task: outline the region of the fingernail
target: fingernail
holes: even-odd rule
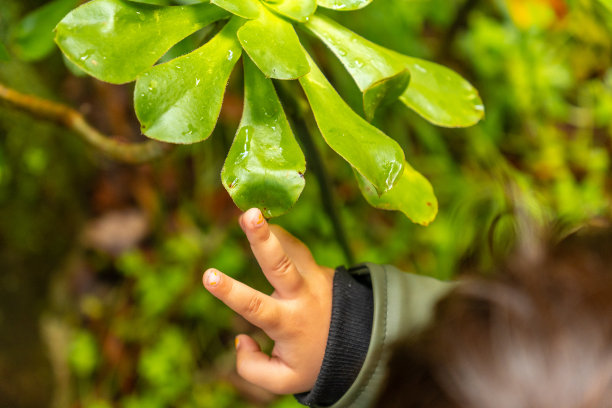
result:
[[[259,215],[255,224],[255,227],[260,227],[264,224],[265,220],[265,219],[260,211],[259,214]]]
[[[219,283],[220,279],[220,274],[219,272],[215,270],[211,270],[208,274],[206,280],[207,285],[210,286],[215,286]]]
[[[240,343],[239,338],[237,335],[235,338],[235,348],[238,349]]]

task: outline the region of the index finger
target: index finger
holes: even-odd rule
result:
[[[267,279],[281,297],[291,297],[299,291],[303,284],[303,279],[296,267],[292,259],[288,256],[278,238],[270,228],[259,209],[253,209],[249,210],[242,215],[240,219],[240,224],[246,235],[250,243],[253,252],[261,268]]]
[[[203,276],[203,285],[216,297],[237,313],[253,324],[267,332],[274,329],[279,320],[279,308],[276,300],[226,275],[213,268],[207,270]]]

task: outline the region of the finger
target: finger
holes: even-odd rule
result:
[[[236,347],[237,353],[236,366],[238,374],[246,380],[271,392],[278,394],[287,394],[305,391],[297,389],[298,386],[297,377],[294,371],[281,360],[276,357],[271,357],[263,353],[257,343],[250,337],[246,335],[239,335],[236,339]]]
[[[288,232],[283,228],[277,225],[269,225],[272,234],[276,236],[286,254],[293,260],[296,267],[301,274],[305,273],[310,270],[318,266],[307,246],[301,241]]]
[[[250,322],[266,331],[274,329],[279,321],[279,307],[276,300],[222,273],[215,269],[208,269],[203,276],[203,283],[207,290],[233,310]]]
[[[294,263],[284,250],[280,242],[274,233],[270,229],[270,227],[262,215],[259,209],[253,208],[244,213],[240,219],[240,224],[246,235],[251,245],[252,250],[263,272],[270,283],[276,290],[281,297],[292,297],[302,286],[303,280]]]

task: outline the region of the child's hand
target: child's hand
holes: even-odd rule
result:
[[[241,216],[239,221],[251,245],[252,250],[264,274],[276,291],[269,296],[255,290],[214,269],[207,270],[203,277],[204,286],[215,296],[250,322],[264,330],[275,343],[271,356],[264,354],[256,342],[247,335],[239,335],[236,339],[238,373],[250,382],[278,394],[300,393],[312,389],[322,364],[330,324],[332,301],[333,269],[317,265],[310,252],[305,245],[280,227],[268,225],[258,209],[250,209]]]

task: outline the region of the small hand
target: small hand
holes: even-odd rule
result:
[[[309,250],[304,244],[280,227],[268,224],[258,209],[250,209],[241,216],[239,222],[249,241],[253,252],[264,274],[275,290],[269,297],[214,269],[207,270],[203,277],[204,286],[216,297],[253,324],[261,328],[275,343],[271,356],[264,354],[256,342],[247,335],[239,335],[236,339],[238,373],[248,381],[274,393],[281,394],[305,392],[313,388],[322,363],[330,324],[332,299],[333,269],[317,265]]]

